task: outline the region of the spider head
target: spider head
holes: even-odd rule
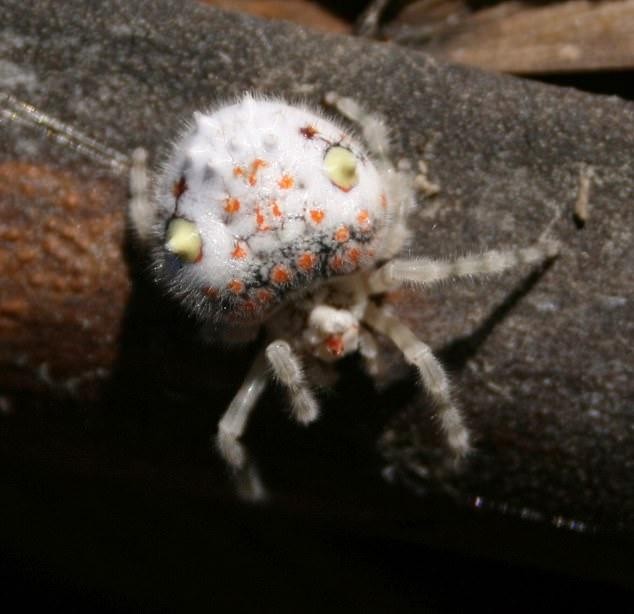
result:
[[[307,322],[307,327],[304,333],[304,340],[311,354],[325,362],[333,362],[349,354],[357,351],[359,342],[359,323],[356,317],[348,310],[335,308],[327,305],[317,305],[310,311]]]

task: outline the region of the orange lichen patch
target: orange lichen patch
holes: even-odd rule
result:
[[[317,129],[312,125],[308,125],[301,128],[300,127],[300,132],[305,138],[309,139],[309,140],[314,138],[315,137],[317,133]]]
[[[261,231],[265,231],[269,229],[269,227],[266,222],[266,219],[259,205],[255,206],[255,212],[257,229]]]
[[[256,297],[259,302],[262,303],[266,303],[270,302],[273,298],[273,293],[270,291],[266,289],[258,289],[256,293]]]
[[[245,168],[240,166],[237,166],[233,168],[233,175],[236,177],[240,177],[245,175],[246,174],[246,170]]]
[[[370,219],[369,214],[367,210],[361,210],[357,215],[357,221],[362,227],[367,228],[370,224]]]
[[[292,274],[288,267],[282,264],[278,264],[273,267],[270,274],[270,278],[273,283],[277,285],[280,285],[288,283],[291,280]]]
[[[241,260],[246,258],[248,254],[247,250],[245,248],[245,244],[241,242],[237,242],[234,249],[231,253],[231,258],[234,259]]]
[[[208,297],[209,299],[216,300],[219,296],[219,291],[217,288],[213,287],[207,287],[202,290],[204,295]]]
[[[179,180],[175,182],[172,187],[172,193],[174,197],[178,200],[188,188],[186,180],[184,176],[181,176]]]
[[[303,271],[308,271],[314,268],[317,261],[317,258],[315,254],[311,252],[305,252],[297,258],[297,267]]]
[[[385,193],[382,193],[380,199],[380,203],[382,208],[387,208],[388,202],[387,197]]]
[[[241,294],[245,288],[244,284],[241,280],[237,279],[233,279],[228,283],[227,287],[230,292],[236,295]]]
[[[333,334],[326,338],[325,343],[326,347],[330,353],[334,356],[338,357],[343,355],[344,349],[344,345],[343,338],[342,334]]]
[[[274,217],[282,217],[282,211],[278,200],[273,200],[270,205],[271,207],[271,211]]]
[[[294,181],[293,177],[287,174],[286,174],[282,176],[282,177],[278,182],[278,186],[282,189],[289,189],[293,187],[294,185]]]
[[[268,163],[264,160],[258,158],[254,160],[251,164],[250,171],[248,178],[248,183],[252,186],[256,185],[257,181],[257,174],[259,170],[268,166]]]
[[[335,231],[334,238],[337,242],[343,243],[349,240],[350,236],[350,230],[345,226],[341,226]]]
[[[311,209],[309,213],[311,218],[316,224],[320,224],[323,220],[325,216],[325,212],[323,210],[319,209]]]
[[[239,199],[234,197],[228,197],[225,201],[224,209],[227,213],[232,214],[236,213],[240,210],[241,204]]]

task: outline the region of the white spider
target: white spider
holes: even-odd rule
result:
[[[319,407],[311,385],[324,383],[333,362],[358,351],[371,375],[377,371],[378,334],[391,339],[420,374],[422,384],[434,404],[451,453],[461,459],[469,450],[469,432],[452,397],[447,375],[429,347],[383,306],[384,294],[406,283],[424,285],[451,278],[499,273],[522,263],[536,263],[557,254],[558,243],[544,239],[528,248],[469,255],[450,262],[422,258],[396,259],[409,237],[407,219],[415,204],[417,177],[390,161],[385,125],[350,99],[331,94],[327,101],[359,126],[368,150],[341,126],[306,108],[246,94],[237,102],[199,115],[177,141],[150,191],[143,150],[136,150],[131,175],[130,220],[141,242],[150,250],[155,280],[209,327],[218,341],[235,343],[252,340],[263,326],[267,341],[219,423],[216,441],[221,455],[235,469],[245,468],[246,453],[240,442],[249,417],[272,374],[288,391],[294,419],[306,425],[318,418]],[[305,366],[313,366],[319,382],[309,381]]]

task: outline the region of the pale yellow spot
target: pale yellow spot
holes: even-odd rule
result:
[[[350,150],[339,146],[333,146],[328,150],[324,159],[324,168],[328,177],[336,186],[345,191],[349,190],[357,184],[359,179],[357,171],[357,159]]]
[[[174,218],[170,222],[167,228],[165,245],[166,249],[178,256],[182,260],[192,263],[198,261],[202,256],[202,240],[199,232],[195,224],[183,218]]]

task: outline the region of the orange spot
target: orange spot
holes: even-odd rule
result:
[[[267,162],[261,159],[255,159],[252,163],[250,169],[248,180],[249,185],[254,186],[257,182],[257,174],[260,169],[268,166]]]
[[[338,255],[334,255],[330,260],[329,264],[332,270],[336,271],[337,272],[341,271],[344,267],[344,261],[342,257]]]
[[[367,210],[362,210],[358,213],[357,218],[357,220],[359,224],[363,226],[367,226],[370,222],[369,214]]]
[[[236,245],[234,249],[231,254],[232,259],[243,259],[247,257],[247,252],[244,248],[242,244],[238,243],[236,243]]]
[[[342,355],[344,351],[344,344],[342,334],[333,334],[326,338],[325,344],[329,352],[334,356],[338,357]]]
[[[173,196],[178,200],[182,195],[188,188],[186,180],[183,175],[177,182],[174,182],[172,189]]]
[[[282,217],[282,211],[277,200],[273,200],[271,204],[271,206],[272,214],[276,217]]]
[[[324,219],[325,215],[324,211],[320,209],[314,209],[310,210],[310,216],[313,221],[317,224],[321,223]]]
[[[212,287],[208,287],[204,289],[203,288],[203,292],[208,298],[213,299],[217,299],[219,295],[219,292],[217,288]]]
[[[308,125],[301,128],[300,127],[300,132],[305,138],[310,139],[314,138],[314,137],[317,133],[317,129],[313,126],[312,125]]]
[[[234,176],[238,177],[239,176],[244,176],[246,171],[245,171],[244,167],[241,167],[237,166],[233,168],[233,172]]]
[[[282,189],[289,189],[293,187],[294,185],[294,180],[292,176],[286,174],[282,176],[282,177],[278,182],[279,187]]]
[[[232,197],[226,198],[224,210],[228,213],[233,214],[239,211],[241,204],[238,198]]]
[[[312,269],[315,265],[317,260],[316,255],[310,252],[306,252],[298,257],[297,262],[298,267],[304,271],[308,271]]]
[[[278,285],[285,284],[289,282],[291,278],[291,273],[289,269],[284,265],[279,264],[274,266],[271,272],[270,276],[273,283]]]
[[[346,226],[340,226],[336,231],[334,235],[335,241],[342,243],[348,241],[350,237],[350,232]]]
[[[266,220],[264,215],[259,205],[257,205],[255,209],[256,223],[258,230],[265,231],[269,229],[268,225],[266,224]]]
[[[243,282],[237,279],[233,279],[228,283],[227,287],[229,291],[236,295],[241,294],[244,290],[244,286]]]
[[[346,258],[351,262],[357,265],[359,261],[361,256],[361,251],[357,248],[352,247],[348,250],[346,254]]]
[[[273,299],[273,295],[269,290],[263,289],[259,289],[256,294],[257,300],[262,303],[266,303],[271,301]]]
[[[380,203],[383,208],[386,208],[388,204],[387,197],[385,193],[382,193],[380,199]]]

